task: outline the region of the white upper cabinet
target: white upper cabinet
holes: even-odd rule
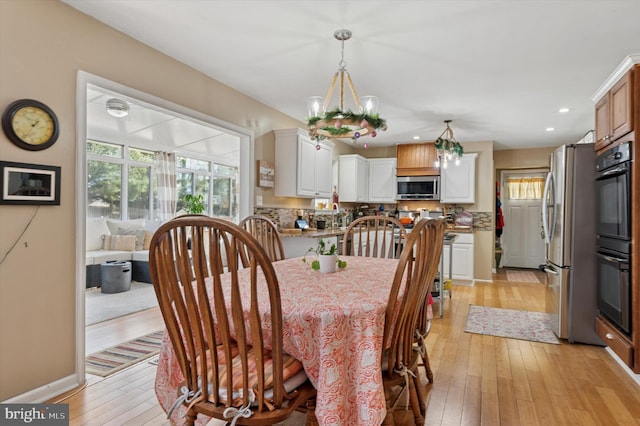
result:
[[[275,178],[274,195],[284,197],[307,197],[330,198],[332,193],[332,161],[333,143],[326,141],[319,142],[320,150],[316,149],[316,143],[309,138],[307,131],[300,129],[286,129],[282,130],[275,130]]]
[[[441,167],[441,184],[440,199],[441,203],[458,204],[475,204],[475,178],[477,153],[465,153],[460,159],[460,164],[456,166],[454,162],[450,161],[447,168]]]
[[[370,202],[389,203],[395,203],[397,187],[396,178],[396,158],[377,158],[368,160],[369,164],[368,184],[369,188],[368,193]]]
[[[368,186],[369,175],[368,168],[369,164],[367,159],[356,154],[350,155],[341,155],[339,158],[339,186],[338,190],[340,201],[347,202],[364,202],[368,201]]]

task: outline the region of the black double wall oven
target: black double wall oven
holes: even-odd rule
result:
[[[610,149],[598,157],[596,163],[597,226],[598,306],[600,313],[625,334],[630,336],[632,331],[631,312],[631,275],[629,266],[631,253],[631,143],[624,143]]]

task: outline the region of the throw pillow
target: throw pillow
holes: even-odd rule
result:
[[[138,229],[145,228],[145,219],[120,220],[112,219],[107,219],[106,222],[110,232],[113,235],[117,233],[117,228],[130,229]]]
[[[133,251],[135,251],[136,243],[136,235],[103,235],[103,250]]]
[[[149,250],[150,246],[150,243],[153,236],[153,232],[147,230],[145,233],[145,236],[143,246],[143,250]]]
[[[144,242],[145,238],[146,230],[142,228],[117,228],[115,235],[134,235],[136,240],[135,247],[135,251],[143,250]]]

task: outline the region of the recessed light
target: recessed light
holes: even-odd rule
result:
[[[558,109],[559,114],[560,113],[566,113],[570,111],[570,109],[565,107]]]
[[[419,140],[420,138],[420,136],[413,136],[413,140]]]
[[[549,127],[545,129],[547,132],[550,132],[555,130],[555,128],[551,127]]]

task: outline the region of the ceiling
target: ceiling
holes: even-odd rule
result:
[[[134,147],[155,150],[165,148],[169,151],[192,154],[203,157],[216,159],[219,163],[229,165],[238,165],[240,160],[240,138],[212,125],[181,116],[176,113],[117,92],[89,84],[87,88],[87,139],[105,142],[119,142]],[[129,113],[124,117],[114,117],[106,112],[106,101],[113,98],[124,100],[129,106]]]
[[[640,53],[640,1],[624,0],[553,1],[535,0],[466,1],[406,0],[382,1],[341,0],[290,1],[250,0],[62,0],[69,5],[194,68],[298,120],[306,122],[306,99],[313,95],[325,96],[340,59],[340,43],[332,37],[336,29],[349,28],[354,34],[344,45],[344,61],[359,95],[377,95],[380,100],[379,114],[387,120],[388,130],[367,141],[372,145],[389,145],[437,138],[444,129],[444,120],[449,118],[456,138],[460,143],[493,140],[495,150],[555,146],[580,140],[594,125],[594,101],[590,98],[627,55]],[[568,113],[558,113],[561,107],[570,108]],[[346,107],[352,97],[346,92]],[[335,94],[331,105],[338,105]]]

